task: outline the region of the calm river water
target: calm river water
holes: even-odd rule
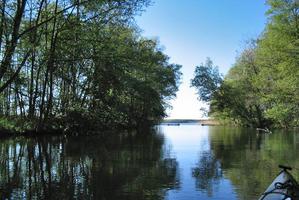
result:
[[[279,171],[276,165],[281,164],[289,165],[296,168],[293,172],[294,176],[299,178],[299,135],[294,131],[283,132],[279,131],[269,135],[259,134],[253,129],[248,129],[221,127],[207,127],[196,125],[169,126],[161,125],[150,131],[144,131],[144,133],[108,133],[99,136],[77,137],[53,137],[0,139],[0,199],[64,199],[139,200],[145,199],[194,200],[205,199],[209,200],[222,199],[240,199],[245,200],[257,199],[269,184]]]

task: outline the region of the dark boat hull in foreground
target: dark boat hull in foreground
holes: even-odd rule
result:
[[[282,170],[267,189],[262,195],[259,199],[260,200],[299,200],[299,189],[297,181],[294,178],[287,170],[291,170],[291,168],[282,166],[279,167],[283,169]]]

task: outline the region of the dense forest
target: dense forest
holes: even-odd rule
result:
[[[158,41],[142,37],[139,29],[134,20],[135,16],[139,14],[150,4],[150,0],[25,0],[1,0],[0,5],[0,124],[2,129],[18,131],[31,130],[68,130],[72,129],[81,130],[87,127],[96,130],[111,127],[134,127],[159,120],[165,116],[165,109],[169,106],[168,101],[175,96],[181,74],[179,65],[169,63],[169,57],[163,53]]]
[[[268,18],[265,29],[259,37],[249,42],[246,47],[238,57],[235,63],[228,73],[225,77],[219,74],[218,68],[209,58],[206,63],[196,67],[195,76],[192,80],[191,85],[197,88],[200,99],[210,104],[210,108],[209,115],[226,122],[232,122],[235,124],[257,127],[267,127],[271,126],[288,128],[289,127],[297,127],[299,124],[299,28],[299,5],[298,1],[284,0],[268,0],[267,3],[269,8],[266,14]]]

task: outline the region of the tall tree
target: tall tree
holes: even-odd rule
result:
[[[299,117],[298,113],[299,109],[298,105],[299,95],[298,91],[299,81],[299,69],[298,71],[299,57],[298,49],[299,33],[298,25],[299,19],[299,5],[297,1],[281,0],[268,0],[269,9],[267,13],[268,17],[268,22],[264,31],[258,39],[242,52],[242,53],[219,87],[215,90],[216,81],[212,79],[204,79],[201,74],[204,74],[204,69],[200,72],[196,71],[196,78],[193,80],[201,80],[201,84],[192,84],[200,90],[199,94],[204,96],[203,100],[207,100],[211,102],[211,112],[220,116],[233,119],[238,123],[251,126],[267,126],[271,125],[275,126],[284,127],[297,126]],[[211,78],[213,73],[209,71],[210,76]],[[210,82],[214,83],[211,86]]]

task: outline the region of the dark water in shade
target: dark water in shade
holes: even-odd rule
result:
[[[0,140],[0,199],[65,199],[136,200],[149,199],[158,200],[167,199],[171,200],[226,199],[257,199],[271,182],[278,172],[277,164],[289,165],[296,168],[292,172],[295,177],[299,179],[299,135],[294,131],[277,131],[270,135],[258,135],[254,129],[243,129],[223,127],[204,127],[196,125],[167,126],[162,125],[153,130],[142,133],[108,133],[104,136],[74,137],[49,137],[4,139]]]

